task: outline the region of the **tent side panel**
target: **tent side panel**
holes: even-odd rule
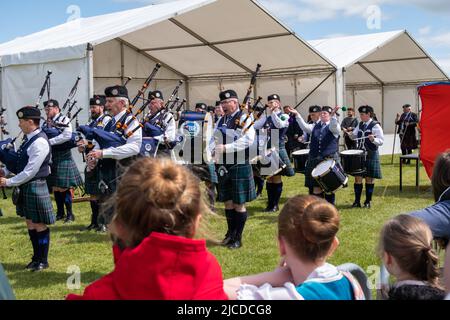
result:
[[[12,137],[17,136],[20,131],[17,125],[18,121],[15,114],[17,110],[26,105],[35,105],[40,90],[44,82],[47,69],[53,72],[51,79],[51,98],[58,100],[63,105],[78,75],[82,78],[79,85],[75,100],[79,101],[76,105],[84,109],[79,116],[80,125],[88,122],[89,114],[88,110],[89,100],[88,88],[89,82],[87,78],[87,60],[85,58],[74,60],[51,63],[14,66],[7,67],[3,69],[2,80],[2,89],[3,107],[7,108],[6,115],[7,124]],[[80,171],[84,170],[84,166],[78,152],[73,152]],[[42,102],[47,99],[47,92],[41,101]],[[75,125],[73,121],[72,125]]]

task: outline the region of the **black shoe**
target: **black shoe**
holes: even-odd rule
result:
[[[81,231],[88,231],[95,230],[99,228],[99,225],[95,224],[91,224],[87,227],[82,229]]]
[[[31,261],[26,267],[27,270],[32,270],[40,263],[36,261],[35,261]]]
[[[64,215],[57,215],[56,217],[56,221],[60,221],[65,219],[67,217]]]
[[[96,230],[96,232],[101,233],[107,233],[107,231],[108,231],[106,226],[104,225],[100,225]]]
[[[352,206],[352,208],[361,208],[362,206],[361,207],[361,203],[357,202],[354,202]]]
[[[262,212],[269,213],[277,212],[279,211],[279,207],[277,206],[273,207],[266,207],[266,209]]]
[[[242,242],[239,240],[234,240],[236,241],[232,241],[227,247],[232,250],[241,248],[242,246]]]
[[[64,220],[64,224],[69,224],[75,221],[75,216],[71,215],[72,216],[66,216],[68,217]]]
[[[38,272],[49,268],[49,264],[48,263],[44,263],[40,262],[42,263],[36,263],[34,267],[30,270],[33,272]]]
[[[227,246],[231,243],[233,242],[233,238],[230,236],[225,236],[224,240],[220,243],[222,244],[220,245]]]
[[[371,203],[369,202],[365,202],[364,204],[364,208],[370,209],[371,207]]]

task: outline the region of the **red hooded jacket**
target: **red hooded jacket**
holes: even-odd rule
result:
[[[205,240],[195,240],[153,232],[148,238],[144,239],[140,245],[135,248],[121,251],[117,246],[113,247],[115,266],[114,271],[88,286],[82,296],[70,294],[66,299],[71,300],[200,300],[228,300],[223,288],[223,281],[221,268],[216,259],[207,249]]]

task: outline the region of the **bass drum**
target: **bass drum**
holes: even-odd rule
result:
[[[213,162],[213,158],[212,153],[213,147],[212,143],[214,126],[213,119],[210,113],[204,113],[198,112],[186,111],[181,114],[178,124],[177,139],[177,144],[174,150],[174,158],[173,160],[180,164],[208,164]]]

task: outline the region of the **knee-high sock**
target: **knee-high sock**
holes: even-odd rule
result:
[[[313,188],[314,187],[310,187],[308,188],[309,190],[309,195],[314,195]]]
[[[335,194],[333,193],[331,194],[325,194],[325,196],[324,196],[327,201],[331,204],[335,205]]]
[[[227,225],[228,229],[225,237],[234,237],[236,227],[235,220],[235,210],[233,209],[226,209],[225,212],[227,221]]]
[[[38,257],[38,244],[37,231],[35,230],[28,230],[29,235],[31,243],[32,243],[33,250],[33,254],[32,261],[36,261],[35,262],[39,260]]]
[[[361,196],[363,188],[363,184],[356,184],[355,182],[354,186],[355,198],[355,203],[360,203],[361,201]]]
[[[98,225],[99,207],[99,205],[98,201],[90,201],[90,204],[92,212],[91,220],[91,224],[96,225]]]
[[[54,194],[55,199],[57,207],[57,216],[60,217],[64,216],[65,214],[64,205],[65,199],[65,195],[64,193],[55,191]]]
[[[68,217],[73,217],[72,206],[73,199],[72,198],[72,193],[70,189],[68,190],[66,190],[64,194],[64,203],[66,208],[67,216]]]
[[[236,233],[234,239],[234,240],[239,241],[243,240],[242,239],[243,230],[244,230],[246,222],[248,217],[248,213],[246,212],[235,212],[235,213]]]
[[[372,184],[367,184],[366,182],[366,199],[365,203],[369,203],[372,201],[372,197],[374,190],[374,186],[376,185]]]
[[[272,183],[267,182],[266,185],[267,194],[268,198],[268,203],[267,207],[269,208],[273,208],[274,206],[274,197],[275,199],[274,190],[275,190],[274,187],[275,185]]]
[[[257,188],[257,194],[261,194],[263,190],[264,186],[264,179],[260,178],[262,177],[254,176],[254,180]]]
[[[37,232],[38,246],[39,257],[39,262],[44,263],[48,263],[48,256],[50,241],[50,229],[47,228],[47,229],[41,232]]]
[[[273,192],[274,198],[273,203],[274,207],[278,206],[279,204],[280,199],[282,194],[283,187],[283,183],[279,183],[277,184],[273,184]]]

